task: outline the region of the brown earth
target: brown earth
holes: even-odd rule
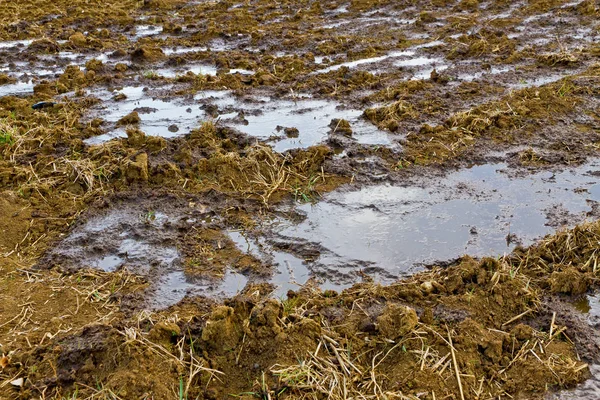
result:
[[[599,223],[594,221],[556,234],[527,249],[519,248],[504,258],[476,260],[466,256],[444,268],[437,266],[388,286],[380,286],[365,275],[364,281],[342,292],[324,291],[310,284],[280,300],[272,299],[270,283],[249,284],[240,295],[227,299],[189,295],[170,308],[148,311],[146,300],[156,283],[153,274],[140,275],[123,268],[109,273],[70,261],[60,250],[68,236],[98,216],[122,207],[145,212],[133,225],[135,232],[151,232],[156,209],[163,208],[179,218],[156,237],[158,243],[172,243],[182,254],[186,276],[219,280],[229,267],[247,276],[270,276],[272,265],[237,249],[224,232],[238,228],[260,236],[260,221],[281,214],[293,215],[296,201],[313,201],[346,183],[358,187],[385,180],[396,184],[425,175],[442,175],[456,168],[489,162],[502,152],[511,154],[508,165],[519,173],[578,165],[597,155],[600,125],[598,44],[575,37],[579,28],[598,36],[598,5],[588,0],[574,5],[563,1],[490,2],[334,1],[323,4],[311,1],[197,2],[158,0],[107,2],[58,1],[49,3],[18,0],[1,6],[0,35],[4,40],[33,39],[32,45],[0,50],[0,60],[9,72],[0,74],[0,88],[32,78],[34,92],[0,98],[0,399],[160,399],[283,398],[536,399],[548,392],[572,387],[589,377],[587,363],[598,363],[598,334],[574,315],[571,303],[597,288]],[[399,148],[360,144],[349,121],[337,120],[325,143],[282,153],[218,120],[209,119],[174,139],[147,135],[137,126],[143,118],[138,112],[120,115],[127,137],[92,146],[83,142],[112,130],[109,123],[94,115],[95,107],[118,104],[126,98],[99,99],[94,91],[101,88],[110,90],[140,84],[165,99],[191,102],[190,96],[205,90],[233,90],[235,95],[284,97],[301,92],[365,110],[365,118],[388,132]],[[321,73],[319,69],[408,49],[440,61],[423,79],[409,79],[419,71],[384,58],[364,68],[344,67]],[[214,64],[217,75],[187,73],[168,78],[154,71],[200,63]],[[133,38],[136,23],[162,26],[162,34]],[[43,99],[59,103],[37,111],[30,107]],[[59,70],[51,75],[35,75],[56,62]],[[81,55],[73,63],[59,54],[67,51]],[[533,84],[536,78],[557,75],[557,80]],[[253,70],[253,75],[228,73],[233,68]],[[170,53],[164,50],[195,47],[196,51]],[[411,24],[394,21],[415,16]],[[505,71],[486,77],[478,72]]]

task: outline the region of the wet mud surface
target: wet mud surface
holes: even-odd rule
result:
[[[58,0],[51,6],[20,0],[7,4],[0,15],[0,235],[0,398],[198,399],[439,398],[595,399],[599,393],[598,207],[600,200],[600,61],[598,5],[592,1],[535,0],[509,3],[501,1],[345,2],[131,0],[94,3]]]

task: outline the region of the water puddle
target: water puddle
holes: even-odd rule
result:
[[[477,166],[454,173],[443,180],[431,180],[419,185],[401,187],[385,185],[365,188],[350,192],[336,191],[316,205],[307,204],[298,208],[307,218],[298,225],[282,222],[272,227],[275,236],[286,242],[303,243],[308,250],[318,248],[321,254],[317,263],[330,269],[339,268],[339,273],[346,273],[348,278],[359,269],[375,268],[373,272],[380,280],[388,281],[419,270],[423,264],[451,260],[464,254],[479,256],[499,256],[511,251],[518,242],[528,245],[536,239],[552,232],[560,225],[573,225],[583,221],[595,202],[600,201],[600,177],[589,175],[588,171],[598,171],[600,165],[598,161],[573,170],[557,173],[543,172],[523,177],[511,178],[500,171],[507,166],[503,164]],[[328,276],[329,271],[320,271],[316,264],[312,273]]]
[[[335,65],[316,71],[315,74],[322,74],[338,70],[343,67],[353,68],[362,65],[375,63],[386,60],[390,58],[396,58],[405,56],[408,57],[414,55],[414,51],[394,51],[382,56],[374,57],[347,62],[340,64]]]
[[[162,33],[163,29],[161,26],[147,25],[137,25],[135,28],[135,34],[132,36],[136,39],[156,35]]]
[[[255,73],[256,72],[244,69],[230,69],[229,72],[231,74],[250,75],[254,75]]]
[[[11,49],[15,47],[27,47],[33,43],[33,40],[17,40],[13,41],[6,41],[0,42],[0,50],[3,49]]]
[[[334,65],[316,71],[312,74],[322,74],[338,70],[343,67],[353,68],[375,64],[391,59],[400,59],[393,62],[393,67],[406,69],[409,71],[413,71],[413,75],[411,79],[428,79],[434,68],[439,72],[447,69],[448,67],[445,63],[443,58],[438,57],[416,56],[416,50],[435,46],[444,45],[444,42],[436,40],[411,47],[411,49],[402,51],[393,51],[385,55],[363,59],[356,60]],[[323,58],[315,59],[315,64],[322,64]],[[371,72],[380,72],[380,68]]]
[[[126,136],[126,127],[117,127],[116,123],[123,117],[135,111],[139,114],[141,121],[138,127],[148,135],[167,137],[172,137],[187,133],[194,128],[199,127],[205,117],[205,112],[196,105],[185,104],[175,101],[154,98],[148,95],[143,87],[126,87],[116,92],[110,92],[106,90],[92,93],[109,105],[98,111],[96,116],[115,126],[109,133],[88,139],[86,143],[91,145],[102,143],[113,138]],[[125,94],[126,99],[116,102],[109,100],[120,94]]]
[[[237,231],[231,231],[227,233],[234,242],[240,251],[253,256],[265,262],[274,266],[274,271],[273,276],[265,280],[274,285],[275,289],[272,296],[279,298],[285,298],[289,290],[295,291],[299,289],[314,277],[310,270],[307,262],[300,258],[288,253],[274,249],[264,238],[253,239],[248,237],[241,232]],[[317,282],[322,290],[332,289],[337,290],[341,290],[351,285],[346,285],[332,284],[331,282],[324,281]],[[253,282],[258,283],[255,279]]]
[[[222,278],[206,277],[189,277],[184,272],[180,253],[177,247],[180,224],[191,224],[191,220],[185,218],[181,210],[177,213],[169,212],[148,211],[136,206],[125,206],[115,208],[103,215],[96,215],[77,228],[57,246],[51,250],[48,256],[53,263],[68,269],[78,269],[84,267],[90,267],[112,272],[125,268],[131,272],[148,278],[150,285],[148,292],[148,307],[153,308],[164,308],[179,302],[187,295],[198,295],[222,298],[233,296],[244,288],[249,280],[243,275],[228,269]]]
[[[265,101],[254,104],[243,104],[243,119],[234,118],[222,120],[226,125],[230,125],[251,136],[263,139],[268,139],[274,136],[278,137],[277,141],[271,143],[275,150],[281,152],[295,148],[306,148],[320,143],[326,139],[331,130],[330,124],[333,119],[345,119],[350,122],[353,132],[352,136],[358,143],[369,144],[390,145],[391,142],[386,132],[380,130],[370,123],[361,118],[364,111],[360,110],[342,108],[339,103],[332,101],[309,99],[301,99],[296,101],[265,99]],[[298,138],[283,136],[282,128],[296,128],[298,132]]]
[[[571,74],[563,73],[564,74],[556,73],[558,74],[544,75],[523,79],[517,83],[507,84],[509,88],[519,89],[531,87],[537,87],[556,82],[568,76],[571,76]]]
[[[179,68],[161,68],[153,71],[158,75],[167,78],[174,78],[185,75],[190,72],[196,75],[202,75],[217,76],[217,69],[215,66],[199,64],[187,64]]]
[[[196,46],[194,47],[187,47],[175,48],[171,47],[165,48],[162,49],[165,55],[169,56],[172,55],[180,55],[189,53],[200,52],[204,52],[209,50],[206,46]]]
[[[139,128],[147,134],[165,137],[172,137],[188,133],[193,129],[199,127],[204,120],[215,118],[215,113],[222,124],[233,127],[244,133],[267,141],[277,151],[281,152],[295,148],[306,148],[320,143],[327,138],[331,130],[330,124],[333,119],[345,119],[349,121],[353,130],[352,138],[359,143],[369,145],[392,145],[388,134],[362,118],[363,110],[343,108],[338,102],[303,98],[295,100],[276,100],[269,97],[260,97],[236,98],[230,91],[206,91],[198,94],[190,101],[176,101],[151,97],[143,87],[127,87],[117,92],[100,91],[93,94],[103,100],[107,105],[97,110],[93,117],[101,117],[111,125],[109,133],[85,140],[87,144],[98,144],[116,137],[125,137],[126,128],[115,126],[121,118],[134,111],[138,112],[141,120]],[[287,137],[284,128],[294,128],[298,130],[297,137]],[[118,102],[109,100],[119,93],[123,93],[128,97]],[[205,111],[206,107],[213,109],[210,115]]]
[[[584,297],[578,301],[574,304],[575,308],[583,314],[584,314],[587,322],[592,326],[600,326],[600,294],[592,294]]]
[[[32,80],[27,82],[17,82],[12,84],[0,85],[0,97],[7,96],[13,96],[28,95],[33,93],[34,84]]]
[[[459,74],[458,77],[459,80],[469,82],[480,79],[486,77],[494,75],[502,74],[513,70],[513,67],[503,66],[492,66],[489,70],[485,71],[481,71],[473,73],[467,73]]]

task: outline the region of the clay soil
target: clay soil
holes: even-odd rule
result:
[[[571,305],[598,288],[600,222],[593,220],[497,258],[474,259],[468,255],[383,286],[364,273],[362,281],[343,291],[322,290],[313,281],[279,299],[272,295],[273,264],[238,249],[226,233],[237,229],[259,238],[263,221],[278,217],[299,218],[293,208],[336,189],[349,190],[379,183],[401,184],[501,159],[516,174],[568,169],[598,156],[600,145],[599,5],[592,0],[460,1],[200,1],[166,0],[44,1],[16,0],[0,5],[0,38],[3,42],[33,40],[0,49],[0,91],[19,82],[33,82],[32,91],[0,96],[0,399],[541,399],[549,393],[574,387],[590,377],[589,365],[600,362],[600,336]],[[347,120],[324,121],[332,128],[322,142],[278,153],[270,145],[303,132],[281,120],[280,136],[260,140],[236,128],[248,122],[239,104],[260,104],[265,95],[278,102],[308,96],[365,111],[361,118],[388,135],[389,144],[361,144]],[[206,117],[187,132],[178,121],[169,121],[169,138],[144,133],[145,108],[119,114],[118,121],[105,121],[101,110],[117,110],[127,99],[121,88],[140,86],[150,96],[203,109]],[[176,249],[186,278],[218,284],[230,270],[251,280],[238,295],[212,295],[190,292],[174,304],[160,305],[161,266],[155,260]],[[146,237],[149,248],[116,269],[101,270],[91,259],[115,247],[109,228],[87,229],[106,216],[135,239]],[[229,91],[239,102],[225,107],[194,98],[206,91]],[[166,76],[160,70],[181,70],[197,64],[215,66],[215,74],[187,72]],[[97,144],[87,141],[119,129],[124,136]],[[430,61],[398,63],[394,51]],[[135,36],[138,25],[156,26],[156,34]],[[53,102],[44,108],[31,108],[40,101]]]

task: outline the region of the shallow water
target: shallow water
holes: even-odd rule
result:
[[[134,204],[124,207],[117,207],[105,214],[93,216],[84,224],[74,229],[72,233],[57,246],[50,251],[50,255],[53,260],[64,267],[78,269],[84,267],[96,268],[109,272],[125,269],[131,272],[148,278],[150,285],[147,298],[147,307],[162,309],[179,302],[187,295],[201,295],[222,298],[233,296],[246,286],[248,277],[228,269],[222,278],[208,277],[188,277],[184,272],[181,256],[177,246],[178,229],[174,226],[185,214],[186,208],[178,213],[162,213],[158,211],[149,215],[147,211]]]
[[[235,231],[229,231],[229,236],[241,251],[262,260],[267,263],[273,265],[274,269],[273,276],[265,280],[276,286],[272,296],[279,298],[285,298],[289,290],[297,290],[307,283],[312,276],[305,261],[289,253],[276,250],[263,238],[255,239],[247,237],[243,232]],[[340,290],[350,285],[343,285],[331,284],[328,282],[323,282],[320,286],[322,290],[333,289]]]
[[[187,64],[179,68],[160,68],[153,71],[162,77],[169,78],[175,78],[178,76],[185,75],[189,72],[198,75],[205,75],[216,76],[217,72],[217,68],[211,65],[197,64]]]
[[[34,40],[17,40],[13,41],[1,41],[0,44],[0,49],[9,49],[15,47],[26,47],[30,45],[33,41]]]
[[[141,119],[140,129],[149,135],[172,137],[185,134],[200,126],[203,121],[213,119],[200,107],[210,103],[218,108],[218,118],[222,124],[233,127],[250,136],[266,140],[274,137],[278,138],[269,142],[275,150],[281,152],[295,148],[306,148],[322,142],[326,139],[331,129],[329,125],[332,119],[345,119],[350,122],[353,130],[353,138],[359,143],[366,144],[391,145],[388,134],[362,118],[363,111],[359,110],[342,108],[340,104],[334,101],[299,98],[295,100],[276,100],[269,97],[250,98],[251,102],[236,98],[230,91],[205,91],[194,96],[193,100],[183,101],[176,101],[154,98],[141,87],[126,87],[118,92],[127,95],[127,99],[117,102],[110,100],[116,93],[105,91],[93,93],[104,101],[103,108],[99,108],[94,115],[103,119],[112,125],[109,133],[86,140],[86,144],[99,144],[112,138],[125,136],[125,128],[113,126],[118,120],[133,111],[137,111]],[[281,128],[294,127],[299,130],[299,138],[287,138]],[[173,125],[177,125],[177,131],[169,130]]]
[[[313,274],[328,277],[330,269],[338,267],[347,280],[360,269],[370,268],[379,279],[387,281],[419,270],[422,265],[454,259],[464,254],[476,256],[500,256],[511,251],[515,245],[514,241],[507,243],[507,234],[515,235],[522,244],[526,245],[556,229],[550,225],[573,225],[584,220],[593,203],[600,200],[600,178],[587,174],[588,170],[598,171],[600,163],[596,162],[573,170],[558,173],[544,172],[519,178],[511,178],[501,172],[503,164],[478,166],[456,172],[442,180],[428,180],[421,185],[403,187],[383,185],[348,192],[340,191],[327,195],[324,200],[315,205],[308,204],[299,208],[307,220],[297,225],[281,222],[272,229],[283,242],[305,243],[308,248],[322,245],[321,258],[311,265]]]
[[[353,68],[362,65],[367,64],[371,64],[386,60],[386,59],[407,56],[411,56],[415,54],[414,51],[394,51],[382,56],[374,57],[347,62],[335,65],[319,70],[314,73],[318,74],[322,74],[337,70],[343,67]]]
[[[15,96],[31,94],[33,93],[34,84],[33,81],[28,81],[26,82],[17,82],[12,84],[0,85],[0,97],[7,96]]]
[[[95,115],[113,125],[121,118],[134,111],[138,112],[141,121],[138,127],[148,135],[167,137],[172,137],[187,133],[194,128],[198,128],[206,116],[205,112],[199,108],[199,105],[187,104],[181,102],[164,100],[147,95],[142,86],[138,87],[126,87],[116,92],[110,92],[106,90],[91,93],[104,101],[106,106],[102,105]],[[91,138],[85,141],[88,144],[98,144],[116,137],[125,137],[126,127],[113,127],[112,131],[106,134]],[[125,94],[128,98],[117,102],[110,99],[119,93]],[[177,131],[168,128],[175,124],[177,127]]]

